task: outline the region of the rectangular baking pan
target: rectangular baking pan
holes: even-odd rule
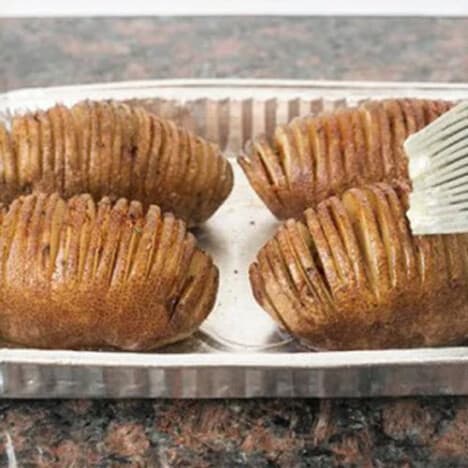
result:
[[[235,167],[235,187],[229,199],[206,225],[197,229],[196,234],[202,247],[211,253],[220,269],[221,283],[216,308],[199,331],[191,339],[152,353],[135,353],[100,351],[56,351],[14,348],[6,344],[0,349],[0,396],[6,398],[135,397],[206,398],[233,397],[347,397],[468,394],[468,347],[401,350],[337,352],[312,352],[279,330],[253,299],[246,272],[258,249],[271,235],[278,224],[251,190],[234,159],[248,139],[263,132],[270,137],[274,127],[297,116],[354,104],[370,98],[399,97],[420,97],[468,100],[468,84],[451,84],[332,82],[259,80],[167,80],[162,81],[132,82],[20,90],[0,95],[0,119],[8,124],[15,113],[46,108],[59,102],[69,105],[83,99],[114,99],[138,103],[193,130],[202,136],[218,142]]]

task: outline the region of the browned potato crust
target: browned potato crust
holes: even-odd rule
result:
[[[468,337],[468,234],[425,236],[412,236],[405,215],[407,204],[406,194],[401,187],[392,188],[389,184],[380,183],[347,190],[340,198],[334,196],[305,211],[303,221],[288,220],[279,229],[277,233],[259,252],[256,260],[250,267],[251,284],[257,300],[283,328],[319,349],[371,349],[447,345],[460,343]]]
[[[356,108],[345,108],[313,117],[309,116],[294,119],[290,124],[276,127],[272,145],[262,136],[258,137],[247,147],[246,154],[239,157],[238,161],[254,189],[273,214],[280,219],[300,216],[304,210],[333,195],[340,195],[347,189],[371,183],[400,181],[409,182],[407,157],[404,152],[403,144],[408,135],[419,130],[451,108],[450,102],[415,99],[389,99],[381,101],[369,101]]]
[[[121,103],[101,101],[97,102],[85,101],[68,108],[62,105],[55,106],[46,111],[14,117],[10,136],[4,128],[0,128],[0,194],[3,202],[10,203],[16,196],[37,191],[48,193],[58,192],[61,196],[68,198],[81,193],[90,193],[96,201],[107,195],[112,201],[122,197],[140,201],[145,209],[156,203],[164,212],[170,211],[190,224],[198,224],[209,218],[229,195],[233,184],[232,168],[227,159],[223,157],[217,145],[208,142],[177,126],[172,122],[158,117],[139,107],[132,107]]]
[[[34,194],[17,198],[0,216],[0,336],[5,340],[30,347],[47,348],[90,348],[111,347],[126,350],[148,350],[185,338],[194,332],[213,307],[218,287],[218,271],[209,256],[196,247],[196,241],[192,234],[187,233],[185,223],[170,214],[162,215],[159,208],[153,205],[144,213],[141,203],[119,199],[113,206],[108,197],[103,199],[96,205],[90,195],[79,195],[65,201],[57,195]]]

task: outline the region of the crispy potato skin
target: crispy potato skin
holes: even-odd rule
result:
[[[345,108],[332,112],[297,118],[288,124],[275,128],[272,145],[261,135],[246,146],[246,154],[239,157],[238,161],[253,188],[273,214],[280,219],[301,216],[304,210],[333,195],[340,195],[349,188],[362,186],[370,183],[399,181],[409,183],[408,162],[403,147],[406,137],[427,125],[453,106],[451,102],[417,99],[390,99],[381,101],[369,101],[356,108]]]
[[[277,233],[259,252],[256,261],[250,266],[250,278],[255,298],[282,327],[316,348],[339,350],[401,348],[458,344],[468,338],[468,234],[428,236],[412,236],[405,215],[407,205],[406,194],[402,188],[380,183],[348,190],[339,198],[334,196],[305,211],[302,220],[289,220],[280,227]]]
[[[191,225],[202,223],[211,216],[227,197],[233,187],[233,172],[229,161],[222,156],[218,147],[177,126],[173,122],[160,118],[140,107],[135,107],[112,101],[83,101],[69,108],[59,104],[45,111],[18,116],[13,119],[11,134],[0,128],[0,197],[4,203],[10,203],[15,197],[37,191],[47,193],[59,193],[64,199],[83,193],[90,193],[96,201],[107,195],[114,201],[122,197],[140,201],[146,210],[151,204],[157,204],[164,212],[170,211]]]
[[[0,277],[0,336],[7,341],[30,347],[72,349],[111,347],[124,350],[148,350],[185,338],[195,331],[213,307],[218,287],[218,271],[209,256],[196,247],[195,237],[186,231],[185,223],[170,214],[162,215],[159,208],[153,205],[144,213],[141,203],[120,199],[114,204],[106,197],[96,205],[90,195],[78,195],[66,201],[57,195],[33,194],[17,198],[8,209],[1,211],[0,251],[1,268]]]

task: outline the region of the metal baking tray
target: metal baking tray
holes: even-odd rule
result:
[[[191,339],[152,353],[57,351],[13,348],[6,344],[0,349],[0,396],[5,398],[130,397],[209,398],[230,397],[346,397],[454,394],[468,394],[468,347],[401,350],[338,352],[312,352],[278,329],[269,317],[254,301],[246,272],[258,249],[274,233],[277,223],[249,187],[233,159],[235,170],[235,187],[229,199],[206,225],[196,231],[201,246],[211,253],[220,269],[221,283],[216,307],[199,331]],[[402,96],[460,99],[468,99],[468,84],[377,83],[258,80],[167,80],[159,81],[117,83],[20,90],[0,95],[0,119],[8,124],[13,113],[48,107],[58,102],[70,104],[83,99],[113,99],[137,102],[219,143],[228,157],[234,158],[248,139],[261,132],[270,135],[277,124],[286,122],[296,116],[354,104],[366,99]]]

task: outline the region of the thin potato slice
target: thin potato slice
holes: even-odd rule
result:
[[[377,300],[385,300],[390,288],[390,283],[388,261],[374,209],[369,195],[366,191],[357,189],[351,189],[343,195],[342,200],[346,210],[351,218],[351,222],[361,250],[365,267],[369,274],[369,281],[376,296]]]
[[[134,182],[132,187],[131,198],[135,200],[141,200],[145,199],[144,180],[145,180],[148,168],[148,162],[152,144],[152,124],[151,119],[147,112],[140,108],[136,108],[133,114],[136,130],[136,139],[135,139],[137,147],[134,164],[134,173],[132,178]]]
[[[179,149],[179,134],[177,133],[177,129],[174,123],[169,121],[163,121],[162,125],[165,131],[163,140],[164,146],[163,156],[161,159],[161,165],[159,169],[160,181],[159,188],[164,194],[168,189],[168,181],[172,179],[178,170],[177,165],[177,156]],[[201,174],[205,175],[204,171],[200,171]]]
[[[111,150],[112,158],[110,172],[110,189],[109,196],[115,200],[120,192],[121,182],[121,162],[123,139],[123,124],[120,111],[117,106],[111,106],[112,117],[114,124],[114,130],[111,145]]]
[[[314,310],[319,307],[318,298],[315,294],[303,294],[304,289],[308,287],[305,275],[303,273],[300,264],[297,260],[292,244],[289,238],[290,233],[284,225],[278,231],[277,239],[278,241],[278,251],[282,258],[283,265],[285,266],[290,284],[293,286],[293,294],[301,300],[301,307],[299,307],[298,312],[304,322],[304,331],[309,330],[315,325],[316,317],[312,314],[307,313],[308,310]]]
[[[331,294],[321,275],[313,257],[310,248],[313,241],[305,225],[301,223],[297,223],[292,220],[288,220],[285,224],[289,237],[290,242],[295,254],[296,261],[300,266],[308,287],[306,294],[311,295],[318,304],[314,314],[315,321],[322,321],[332,316],[331,312],[333,302]]]
[[[365,103],[362,107],[358,109],[361,119],[360,125],[365,138],[365,146],[361,151],[362,158],[365,160],[362,166],[363,174],[362,182],[369,180],[380,180],[384,177],[385,173],[384,152],[385,154],[384,146],[385,142],[381,140],[381,131],[380,106],[372,102],[370,103]]]
[[[331,216],[335,225],[342,244],[345,250],[352,268],[354,276],[353,285],[355,282],[355,287],[362,289],[368,288],[368,279],[365,268],[363,265],[363,257],[353,230],[350,218],[344,206],[338,198],[332,196],[327,202]]]
[[[120,158],[120,170],[121,174],[120,181],[120,187],[119,194],[115,194],[128,198],[131,196],[132,182],[132,174],[136,148],[135,143],[135,136],[134,121],[132,115],[132,111],[127,105],[119,105],[119,111],[122,124],[122,144]]]
[[[4,183],[8,191],[15,191],[18,189],[14,188],[18,185],[17,178],[17,168],[16,164],[15,151],[12,138],[5,127],[0,124],[0,150],[1,172],[1,183]],[[2,194],[0,198],[3,202],[7,198]]]
[[[328,289],[332,297],[335,299],[336,295],[340,293],[341,283],[339,273],[336,267],[331,250],[324,233],[324,229],[320,221],[320,217],[316,211],[310,209],[305,212],[306,223],[312,239],[311,248],[312,254],[315,260],[315,263],[319,271],[323,272],[324,283]]]
[[[74,121],[73,117],[67,108],[62,107],[59,109],[63,125],[64,147],[64,183],[63,192],[66,197],[70,197],[78,192],[82,186],[81,179],[81,169],[80,152],[77,143]],[[31,178],[33,180],[37,180],[41,174],[37,174]],[[40,150],[40,145],[38,145]]]
[[[181,206],[182,200],[182,194],[184,194],[187,187],[185,185],[188,179],[187,170],[188,172],[190,137],[189,133],[184,129],[179,129],[179,138],[178,157],[179,161],[177,165],[177,169],[174,176],[174,199],[173,203],[177,210]],[[216,168],[215,171],[217,175],[218,166],[224,161],[224,158],[215,158],[216,162],[212,165]],[[216,190],[216,182],[219,182],[220,178],[218,177],[213,185],[212,191]],[[213,199],[210,196],[210,201]]]
[[[405,287],[406,280],[403,249],[401,249],[398,229],[394,220],[388,203],[384,193],[380,190],[378,186],[372,186],[367,191],[371,203],[378,223],[379,231],[385,251],[388,267],[388,272],[392,293],[398,293],[399,289]]]
[[[323,118],[319,117],[312,122],[309,122],[309,138],[311,142],[312,152],[314,156],[316,173],[314,177],[316,184],[314,188],[315,196],[319,199],[323,199],[328,196],[330,190],[329,165],[325,133],[324,122],[326,115]]]
[[[258,264],[256,263],[251,264],[249,268],[249,276],[255,298],[279,325],[283,329],[289,332],[291,332],[274,305],[272,300],[270,299],[266,290],[264,279],[268,273],[267,265],[261,267],[258,265],[262,265],[261,259],[261,253],[259,253]],[[272,284],[277,284],[273,279]],[[260,267],[262,271],[260,274]]]
[[[208,150],[207,146],[203,145],[200,139],[197,138],[195,142],[194,149],[194,155],[196,159],[198,168],[193,184],[192,201],[188,204],[187,209],[190,214],[193,215],[195,208],[199,205],[202,192],[202,188],[207,180],[207,167],[206,163]]]
[[[27,180],[34,180],[41,177],[42,157],[42,147],[40,139],[40,127],[38,119],[31,116],[28,117],[27,122],[29,145],[28,170],[28,174],[26,176]]]
[[[295,143],[297,153],[301,161],[301,172],[299,176],[298,185],[299,186],[306,203],[307,203],[310,197],[308,190],[310,183],[314,183],[313,178],[315,174],[314,163],[311,152],[310,144],[306,127],[302,119],[298,119],[291,122],[290,126],[291,138]]]
[[[83,192],[89,192],[89,169],[91,149],[91,125],[92,123],[90,106],[86,102],[75,105],[72,113],[73,123],[75,130],[75,135],[77,146],[78,155],[81,186]],[[46,151],[43,156],[44,170],[44,176],[48,173],[53,173],[52,162],[46,164],[47,159],[46,156]],[[50,139],[50,144],[53,144],[53,139]]]
[[[393,178],[403,180],[408,178],[408,161],[403,146],[404,142],[409,134],[406,127],[404,116],[398,101],[387,101],[384,105],[390,122],[391,122],[392,147],[392,151],[395,167],[395,172]]]
[[[303,188],[304,168],[304,157],[298,150],[293,131],[289,126],[284,125],[276,128],[274,138],[274,142],[285,177],[285,183],[284,190],[290,193],[290,197],[294,197],[288,201],[297,204],[302,204],[306,203],[305,192]]]
[[[331,114],[325,122],[327,146],[327,152],[329,160],[329,169],[331,188],[332,193],[336,193],[340,186],[345,185],[345,168],[341,148],[338,121],[335,115]]]
[[[350,111],[344,111],[337,114],[337,118],[340,134],[338,139],[342,148],[340,148],[344,162],[345,181],[344,182],[347,186],[351,186],[357,184],[360,177],[360,164],[354,140],[353,125],[352,119],[350,117]]]
[[[288,324],[288,328],[294,333],[298,333],[305,325],[301,317],[301,312],[303,305],[298,298],[290,281],[280,253],[278,243],[274,241],[266,247],[265,253],[274,278],[275,282],[278,287],[277,292],[272,291],[270,296],[274,297],[278,312],[284,321]],[[277,295],[280,299],[279,303],[276,299]]]
[[[99,129],[100,135],[99,162],[99,172],[98,176],[99,184],[99,188],[97,193],[97,197],[107,196],[110,192],[110,177],[112,173],[113,145],[114,131],[115,124],[111,104],[104,102],[98,106]],[[138,127],[140,129],[139,124]]]
[[[12,125],[12,139],[14,151],[16,158],[18,174],[18,182],[21,188],[27,184],[27,174],[29,154],[28,127],[26,119],[14,118]]]
[[[405,140],[407,136],[408,136],[418,131],[418,126],[417,117],[413,108],[410,104],[408,100],[403,99],[398,101],[401,111],[403,115],[406,129]]]
[[[213,196],[213,193],[216,188],[218,178],[217,175],[217,168],[215,164],[206,164],[203,170],[205,174],[205,179],[201,183],[201,187],[209,187],[205,193],[206,197],[201,198],[201,195],[199,201],[202,211],[208,210],[210,202]],[[211,159],[214,153],[215,149],[212,145],[200,145],[200,148],[204,148],[204,154],[202,158],[205,162]],[[194,206],[193,216],[196,216],[196,209]],[[202,191],[197,193],[203,193]]]
[[[410,106],[413,111],[415,117],[416,123],[416,131],[421,130],[426,125],[425,123],[424,108],[424,104],[423,100],[416,100],[406,99],[405,102]],[[447,103],[450,109],[451,104],[450,102]]]
[[[425,125],[429,124],[437,118],[438,114],[438,106],[436,101],[426,100],[424,100],[423,105],[424,112],[425,118]]]
[[[317,212],[323,232],[329,247],[339,279],[343,285],[351,290],[356,286],[354,274],[350,261],[336,226],[333,221],[328,204],[324,203],[317,207]],[[340,293],[344,293],[346,291],[340,291]]]
[[[102,139],[100,126],[101,122],[99,108],[97,105],[91,104],[90,113],[90,153],[87,178],[88,176],[89,190],[93,197],[99,197],[100,191],[100,162]],[[62,193],[61,188],[59,193]]]
[[[151,125],[152,129],[151,132],[153,137],[152,139],[150,151],[148,159],[148,169],[144,181],[145,191],[145,195],[150,198],[155,197],[157,192],[158,175],[159,160],[161,156],[162,132],[160,121],[155,117],[151,115]]]
[[[398,233],[398,241],[404,257],[404,268],[407,288],[411,288],[412,283],[418,280],[418,272],[413,242],[408,222],[405,217],[405,213],[400,200],[394,190],[384,183],[378,184],[378,188],[385,194],[392,217],[392,220]]]
[[[282,204],[277,192],[277,186],[272,178],[267,166],[264,162],[264,158],[261,153],[264,147],[257,140],[249,152],[249,156],[241,155],[238,160],[240,166],[246,175],[251,185],[257,194],[261,199],[269,208],[275,216],[280,217],[282,213],[285,209]]]

